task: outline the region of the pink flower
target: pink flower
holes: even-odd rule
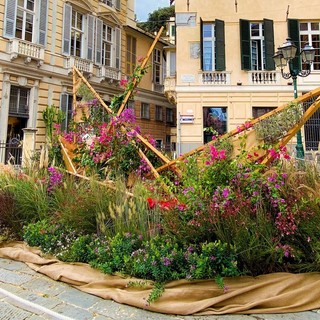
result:
[[[120,84],[121,87],[125,87],[127,85],[128,81],[127,79],[121,79],[119,84]]]

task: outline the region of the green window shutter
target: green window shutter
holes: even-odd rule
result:
[[[215,35],[216,41],[215,45],[216,49],[216,65],[215,70],[220,71],[225,71],[226,68],[225,63],[225,38],[224,25],[224,21],[219,20],[215,20]]]
[[[38,43],[41,45],[45,46],[46,44],[47,23],[48,9],[48,0],[40,0],[39,13],[39,26]]]
[[[251,68],[251,60],[250,39],[250,23],[248,20],[244,20],[240,19],[240,38],[241,58],[241,69],[244,70],[250,70]]]
[[[203,70],[203,21],[200,17],[200,56],[201,70]]]
[[[264,32],[265,48],[266,68],[266,70],[275,70],[275,66],[273,58],[274,52],[274,34],[273,21],[268,19],[264,19]]]
[[[62,53],[66,55],[70,55],[71,47],[71,33],[72,13],[72,6],[68,4],[65,3],[64,5],[63,28],[63,40]]]
[[[4,25],[4,37],[7,38],[11,38],[15,37],[16,21],[17,1],[18,0],[6,0],[5,12]]]
[[[288,34],[291,39],[293,42],[297,47],[297,55],[300,51],[300,41],[299,24],[298,20],[294,19],[288,19]],[[293,65],[293,69],[298,70],[302,69],[301,68],[301,62],[299,57],[297,57],[292,60]]]

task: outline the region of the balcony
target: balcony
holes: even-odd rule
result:
[[[121,79],[121,72],[117,69],[111,67],[103,66],[99,66],[101,67],[97,68],[97,77],[101,79],[101,81],[107,80],[107,81],[111,82],[116,81],[120,81]]]
[[[153,83],[153,91],[161,93],[164,93],[164,85],[155,83]]]
[[[169,78],[165,78],[164,85],[164,91],[165,95],[170,103],[175,104],[176,104],[176,77],[167,77]]]
[[[230,72],[216,71],[203,71],[200,75],[200,83],[202,83],[204,85],[230,85]]]
[[[68,70],[68,73],[71,73],[74,66],[80,71],[89,75],[90,77],[93,73],[93,63],[92,61],[80,58],[78,57],[70,56],[65,58],[65,68],[69,69]]]
[[[249,71],[248,74],[248,81],[249,85],[263,85],[278,84],[280,83],[280,79],[279,76],[276,71]]]
[[[33,60],[37,61],[39,67],[43,64],[44,58],[44,49],[42,46],[26,41],[19,39],[13,39],[9,42],[9,46],[8,51],[10,55],[10,59],[13,60],[19,57],[25,58],[25,64],[29,63]]]

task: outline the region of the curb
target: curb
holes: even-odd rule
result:
[[[0,293],[2,294],[10,300],[15,302],[18,306],[26,310],[39,315],[45,315],[49,316],[49,318],[56,320],[73,320],[75,319],[60,314],[44,307],[17,296],[8,291],[4,290],[5,289],[0,288]]]

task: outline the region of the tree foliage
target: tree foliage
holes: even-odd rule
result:
[[[175,6],[172,6],[168,7],[160,8],[156,10],[149,14],[148,20],[145,22],[138,22],[137,25],[140,28],[146,31],[151,33],[156,32],[163,26],[166,26],[166,23],[170,18],[171,17],[175,16]]]

